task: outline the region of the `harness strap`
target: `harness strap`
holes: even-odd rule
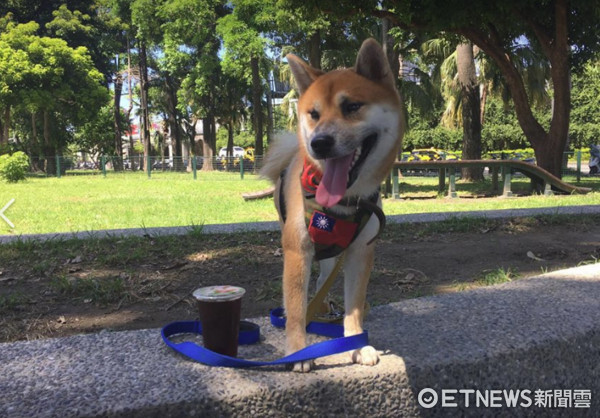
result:
[[[306,323],[310,323],[316,317],[322,303],[325,299],[335,279],[339,273],[343,264],[345,256],[345,251],[337,260],[334,268],[321,287],[314,296],[308,305],[307,310],[306,319]]]
[[[369,212],[376,215],[378,219],[379,223],[379,227],[377,233],[372,239],[368,241],[367,245],[369,245],[377,238],[378,238],[381,233],[381,231],[385,228],[386,224],[386,218],[384,213],[380,207],[375,203],[374,204],[371,200],[359,199],[358,204],[360,208]]]

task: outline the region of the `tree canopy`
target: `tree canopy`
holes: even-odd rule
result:
[[[580,0],[508,0],[501,2],[469,2],[465,0],[234,0],[227,2],[220,0],[8,0],[0,5],[0,142],[28,152],[31,158],[59,154],[71,147],[121,156],[125,127],[136,122],[134,110],[138,109],[145,155],[163,153],[150,137],[151,121],[161,119],[178,157],[185,142],[195,154],[215,154],[219,137],[232,147],[236,135],[245,142],[252,133],[257,154],[269,143],[273,130],[286,128],[284,123],[273,128],[274,114],[284,114],[293,123],[293,107],[277,108],[285,92],[272,90],[278,74],[285,74],[285,53],[294,52],[324,71],[352,64],[359,45],[368,36],[385,42],[390,60],[400,63],[398,85],[405,95],[412,133],[406,135],[405,147],[438,145],[459,149],[460,137],[468,138],[481,120],[481,149],[527,142],[535,151],[538,164],[559,176],[563,151],[570,146],[584,146],[597,139],[596,65],[600,46],[600,2]],[[102,147],[80,139],[83,132],[94,132],[107,120],[112,107],[112,143],[103,135]],[[204,126],[202,147],[196,143],[196,127],[200,120]],[[129,95],[129,109],[122,109],[121,95]],[[461,50],[466,59],[456,60],[459,45],[472,45]],[[293,81],[283,103],[293,98]],[[228,131],[228,135],[217,135],[218,126]],[[471,102],[463,101],[469,91]]]

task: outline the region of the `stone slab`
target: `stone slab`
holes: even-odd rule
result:
[[[485,288],[415,299],[373,308],[365,324],[372,344],[382,352],[380,364],[371,367],[348,364],[345,354],[317,360],[317,369],[306,375],[289,372],[280,367],[261,369],[230,369],[210,367],[189,361],[171,351],[162,343],[158,329],[91,334],[64,338],[0,344],[0,417],[70,417],[93,416],[122,417],[239,416],[397,417],[404,416],[598,416],[600,412],[600,264],[593,264]],[[440,407],[442,389],[489,391],[496,390],[530,390],[532,402],[535,390],[587,390],[591,395],[589,408],[506,407],[490,408],[468,406],[459,398],[456,407]],[[240,355],[246,358],[273,359],[282,355],[283,331],[271,327],[265,318],[259,318],[263,339],[259,345],[241,348]],[[441,397],[435,408],[427,409],[418,405],[418,393],[429,387]]]

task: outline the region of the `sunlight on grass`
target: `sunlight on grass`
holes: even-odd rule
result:
[[[30,178],[24,182],[15,184],[0,183],[0,205],[14,197],[15,202],[5,214],[17,226],[13,231],[5,222],[0,222],[0,234],[22,234],[84,231],[88,230],[169,226],[192,226],[199,232],[202,225],[245,222],[274,221],[278,218],[271,198],[246,202],[241,197],[241,193],[261,190],[271,186],[268,182],[248,173],[242,181],[238,173],[213,172],[209,173],[199,172],[197,181],[188,173],[155,172],[149,180],[144,173],[110,174],[106,177],[98,176],[65,176],[61,178]],[[400,214],[567,206],[574,205],[600,205],[600,191],[582,196],[529,196],[508,199],[481,197],[491,189],[490,182],[478,185],[458,184],[459,199],[437,198],[437,177],[406,177],[401,180],[401,200],[384,199],[384,209],[387,215]],[[600,179],[584,179],[581,185],[600,190]],[[527,180],[515,180],[513,191],[527,190]]]

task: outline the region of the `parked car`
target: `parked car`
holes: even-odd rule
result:
[[[162,160],[159,160],[155,161],[152,165],[152,169],[155,170],[172,170],[173,168],[173,160],[171,159],[166,159]]]
[[[233,149],[233,157],[243,157],[245,153],[245,149],[239,146],[234,146]],[[223,158],[223,157],[227,157],[227,149],[228,148],[224,147],[219,150],[218,157]]]
[[[532,164],[536,164],[536,158],[527,153],[524,153],[516,151],[504,151],[500,152],[490,152],[487,157],[495,160],[499,159],[508,160],[517,160],[526,162]]]
[[[217,168],[220,170],[232,170],[236,171],[239,170],[240,160],[243,157],[244,165],[244,171],[252,170],[254,166],[254,148],[250,147],[244,149],[240,147],[234,147],[234,152],[236,148],[240,148],[244,152],[241,154],[235,155],[235,153],[233,157],[225,157],[219,156]]]
[[[590,160],[588,166],[589,164],[589,174],[592,175],[596,175],[600,174],[600,145],[591,145],[590,148]]]
[[[89,170],[98,168],[96,164],[94,162],[90,161],[81,161],[77,163],[75,167],[72,168],[76,169],[85,170]]]

